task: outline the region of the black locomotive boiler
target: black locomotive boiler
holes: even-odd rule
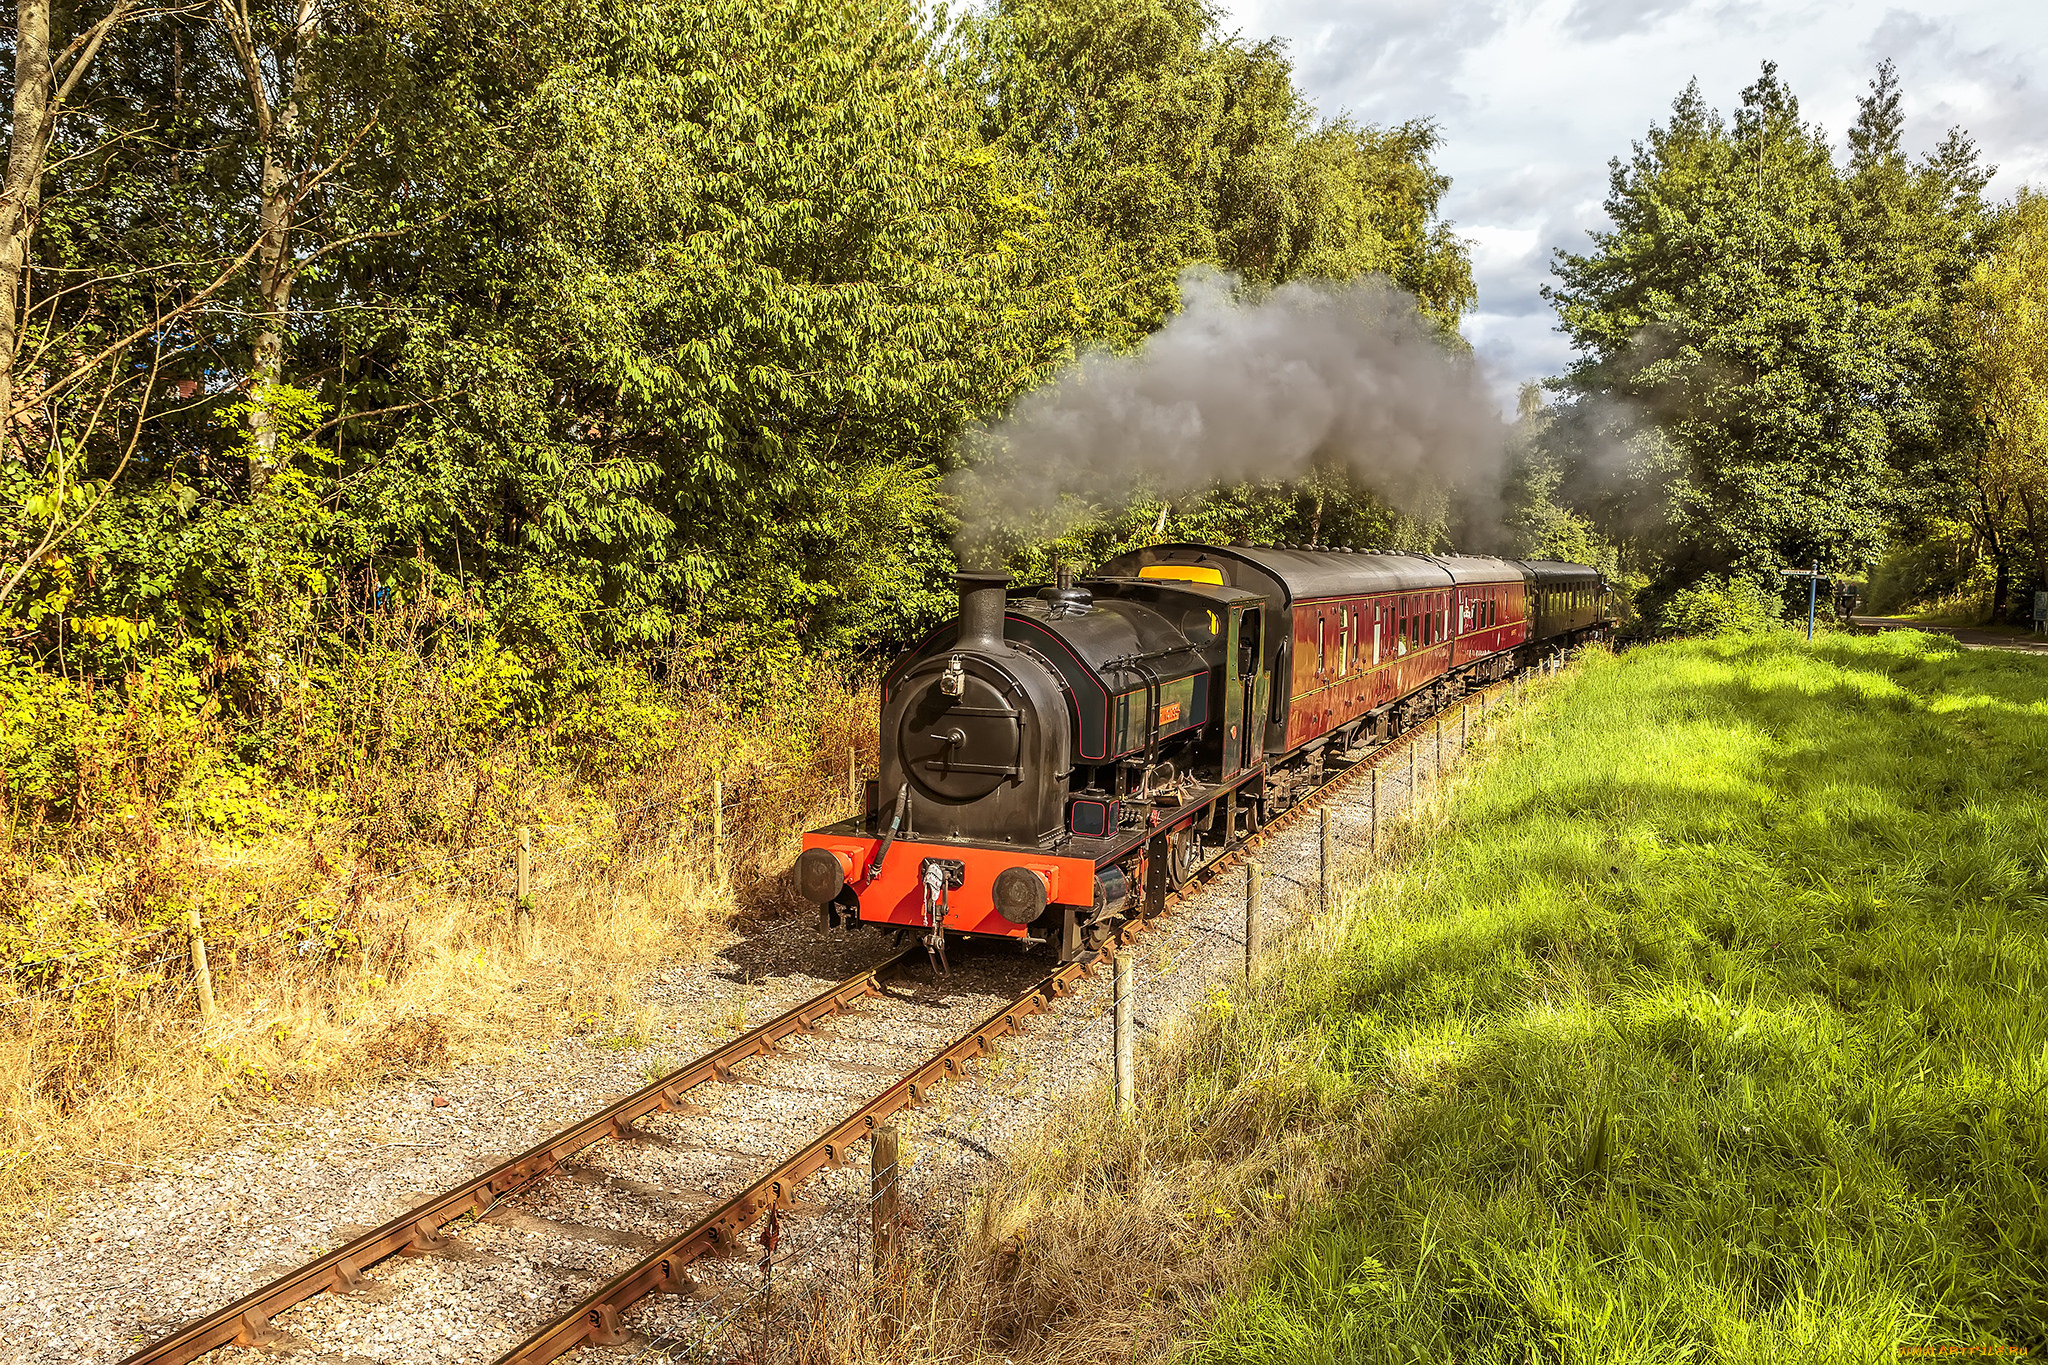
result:
[[[1091,578],[1012,596],[1007,575],[961,573],[959,618],[934,630],[892,666],[882,683],[881,768],[860,816],[806,834],[796,881],[828,923],[915,932],[940,955],[951,932],[1055,945],[1062,961],[1080,955],[1144,900],[1152,904],[1320,782],[1327,752],[1395,735],[1460,695],[1551,653],[1603,636],[1612,628],[1611,595],[1595,569],[1568,563],[1318,549],[1169,544],[1116,557]]]

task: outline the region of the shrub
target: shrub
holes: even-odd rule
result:
[[[1779,602],[1751,579],[1737,576],[1712,576],[1679,591],[1667,600],[1658,615],[1659,632],[1666,635],[1701,635],[1754,633],[1780,627],[1782,620]]]

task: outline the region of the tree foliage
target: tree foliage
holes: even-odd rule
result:
[[[1955,322],[1963,353],[1966,390],[1981,438],[1962,447],[1952,469],[1966,518],[1990,551],[1994,566],[1993,613],[2001,612],[2008,596],[2016,547],[2024,546],[2032,583],[2048,586],[2048,198],[2024,191],[1994,221],[1993,248],[1978,264],[1956,303]]]
[[[0,636],[63,673],[117,681],[146,658],[184,650],[220,701],[261,714],[266,687],[344,647],[338,621],[408,600],[466,602],[434,620],[503,642],[537,694],[576,682],[580,659],[639,656],[662,668],[736,669],[797,650],[869,650],[912,633],[945,608],[949,521],[938,479],[961,457],[955,438],[1089,346],[1134,346],[1176,306],[1175,278],[1194,261],[1228,268],[1257,288],[1304,276],[1392,275],[1453,335],[1474,291],[1465,251],[1442,220],[1433,124],[1375,128],[1313,116],[1278,45],[1238,40],[1193,0],[1014,0],[947,22],[908,0],[630,0],[621,6],[484,0],[218,0],[118,12],[27,179],[40,190],[23,243],[13,438],[0,455]],[[1201,526],[1358,514],[1385,517],[1359,494],[1277,488],[1221,491]],[[57,10],[50,41],[60,47],[105,16]]]
[[[1910,159],[1900,147],[1899,91],[1889,64],[1882,66],[1850,132],[1847,164],[1838,163],[1824,131],[1806,121],[1774,66],[1767,63],[1729,120],[1709,108],[1695,83],[1625,161],[1613,162],[1607,208],[1613,222],[1584,255],[1560,254],[1550,297],[1580,356],[1562,379],[1553,443],[1570,469],[1567,494],[1673,583],[1728,570],[1768,579],[1786,562],[1858,569],[1875,559],[1899,519],[1914,513],[1937,465],[1967,436],[1949,315],[1976,254],[1986,173],[1967,137],[1954,131],[1932,152]]]

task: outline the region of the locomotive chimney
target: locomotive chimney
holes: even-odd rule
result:
[[[1003,623],[1006,606],[1006,589],[1010,581],[1009,573],[960,572],[956,577],[960,601],[961,626],[958,643],[960,647],[994,651],[1006,649],[1003,639]]]

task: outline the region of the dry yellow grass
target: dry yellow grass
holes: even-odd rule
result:
[[[241,842],[159,827],[119,856],[91,860],[16,856],[0,882],[24,924],[64,922],[73,942],[89,941],[112,976],[80,990],[23,987],[20,975],[0,978],[0,1211],[47,1199],[204,1144],[238,1114],[403,1072],[429,1072],[526,1032],[646,1033],[634,983],[653,964],[702,954],[735,919],[772,916],[796,904],[783,876],[801,829],[846,811],[849,754],[873,771],[873,692],[829,681],[742,714],[710,704],[678,711],[649,756],[631,771],[599,778],[544,772],[511,746],[482,755],[446,754],[429,770],[400,774],[406,806],[382,808],[382,829],[366,836],[361,819],[311,814],[295,828]],[[203,903],[217,1015],[201,1025],[190,954],[177,906]],[[519,933],[513,893],[518,826],[531,828],[530,931]],[[401,842],[388,832],[394,810],[437,837]],[[712,779],[724,785],[723,838],[713,856]],[[28,841],[9,830],[16,855]]]

